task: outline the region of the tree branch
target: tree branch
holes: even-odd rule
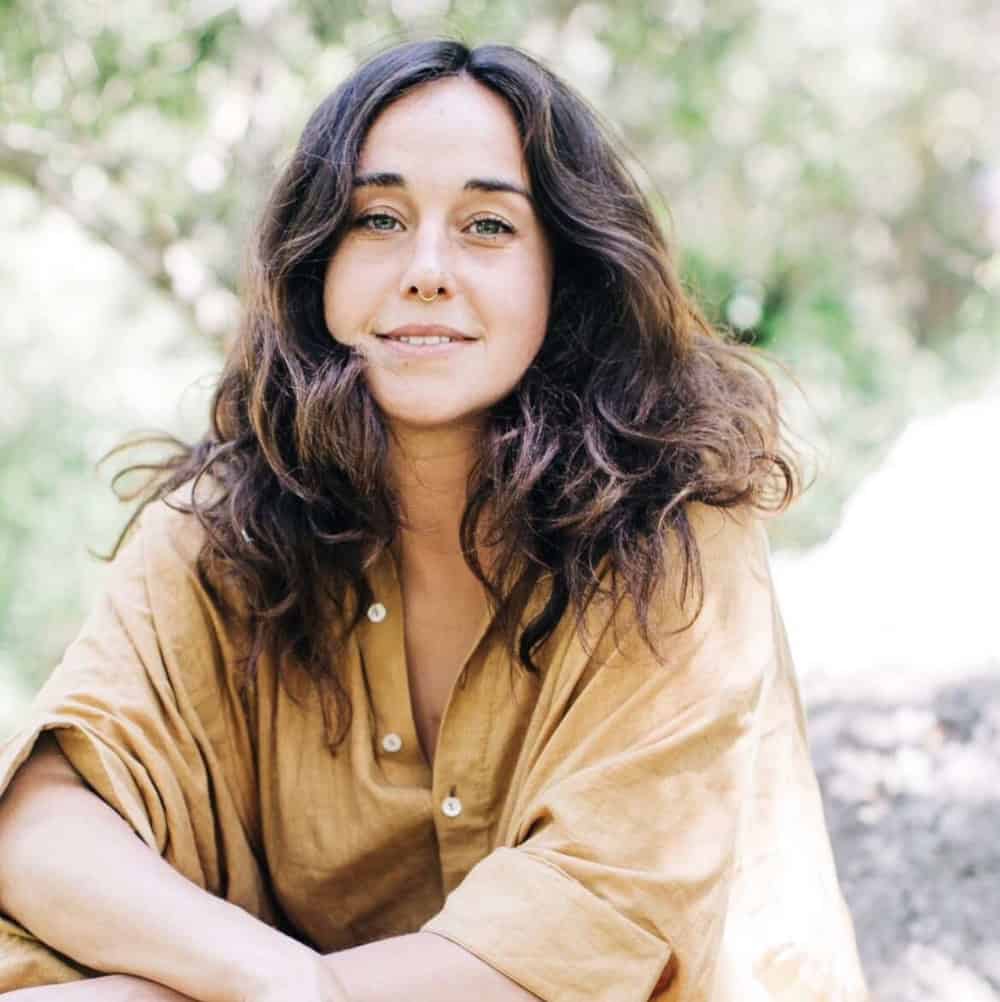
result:
[[[40,195],[45,202],[63,210],[92,238],[112,249],[149,284],[159,292],[165,294],[193,328],[199,327],[194,306],[177,295],[170,274],[164,265],[163,254],[168,245],[165,240],[145,241],[134,238],[112,220],[102,215],[93,207],[76,197],[53,177],[49,162],[54,157],[64,158],[80,164],[96,162],[112,176],[120,174],[125,165],[125,161],[103,162],[84,148],[57,140],[40,130],[19,124],[0,128],[0,172],[26,185]]]

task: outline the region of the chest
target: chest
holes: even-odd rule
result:
[[[451,690],[471,654],[480,635],[486,608],[486,598],[478,587],[462,590],[424,592],[413,590],[403,593],[404,633],[409,690],[415,728],[427,762],[432,766],[438,734]]]

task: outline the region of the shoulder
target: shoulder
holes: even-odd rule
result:
[[[686,512],[691,541],[695,544],[690,556],[698,563],[705,601],[713,600],[747,588],[769,591],[771,586],[769,565],[770,553],[765,521],[757,511],[746,506],[723,508],[694,502],[688,506]],[[676,578],[684,553],[678,530],[673,529],[664,541],[664,583]]]
[[[764,521],[756,510],[746,507],[722,508],[698,502],[685,505],[683,522],[664,531],[659,542],[660,567],[655,584],[647,593],[650,624],[655,624],[658,632],[674,630],[684,623],[693,621],[700,608],[747,595],[747,591],[771,592],[769,544]],[[616,574],[607,554],[599,567],[600,590],[592,596],[587,608],[587,617],[601,632],[614,621],[632,623],[636,613],[635,602],[625,591],[626,574],[619,569]],[[613,616],[612,596],[615,590],[622,601]]]
[[[687,546],[684,531],[672,528],[662,541],[663,553],[661,576],[648,595],[645,632],[635,600],[626,595],[615,610],[606,598],[592,601],[587,613],[584,639],[570,645],[570,651],[580,647],[577,658],[588,661],[587,673],[595,673],[601,666],[617,664],[639,674],[666,672],[675,682],[686,677],[703,693],[719,686],[757,687],[775,659],[775,600],[769,566],[769,547],[764,520],[750,508],[723,509],[699,503],[686,506]],[[685,561],[695,561],[698,570],[688,566],[689,587],[684,589]]]
[[[177,582],[196,572],[196,566],[205,538],[205,532],[196,514],[174,506],[172,497],[151,501],[141,509],[128,528],[115,553],[108,570],[108,581],[113,591],[130,584],[148,591],[158,586],[176,588]]]
[[[142,508],[129,533],[125,545],[141,550],[147,565],[154,565],[157,570],[166,570],[172,567],[193,569],[206,538],[206,532],[198,515],[191,509],[195,498],[203,505],[218,496],[219,488],[216,482],[205,476],[197,488],[197,496],[192,481],[184,484],[162,497],[147,504]]]
[[[689,626],[695,634],[711,624],[715,628],[739,612],[744,615],[757,603],[771,600],[770,552],[765,523],[757,511],[748,507],[721,508],[701,503],[689,503],[685,508],[683,525],[673,525],[661,539],[661,565],[656,587],[650,592],[649,617],[651,631],[659,635],[670,635]]]
[[[217,667],[232,660],[246,645],[246,620],[236,587],[227,579],[220,580],[210,564],[202,574],[200,558],[208,535],[197,513],[187,507],[192,495],[187,487],[145,505],[110,568],[106,593],[114,621],[138,643],[140,637],[159,652],[154,659],[150,645],[150,661],[161,660],[189,691],[211,691]]]
[[[711,569],[721,562],[743,563],[747,561],[766,559],[768,546],[765,522],[759,512],[747,506],[723,508],[698,502],[687,505],[685,512],[692,536],[696,543],[705,569]],[[677,533],[675,529],[669,533],[664,541],[669,555],[677,548]]]
[[[199,562],[207,537],[207,533],[198,514],[190,508],[192,494],[190,485],[185,485],[162,498],[154,500],[141,509],[111,564],[108,580],[112,593],[127,593],[138,599],[140,591],[150,614],[165,626],[179,616],[188,617],[194,608],[216,605],[199,570]]]
[[[693,728],[727,727],[753,710],[786,656],[778,624],[768,562],[768,546],[764,522],[752,511],[691,504],[686,511],[688,531],[697,553],[685,548],[678,530],[663,539],[664,563],[662,577],[647,595],[646,627],[643,631],[637,603],[629,594],[615,608],[606,596],[591,600],[581,629],[571,618],[562,625],[550,685],[565,697],[552,705],[570,706],[592,708],[595,728],[615,707],[628,705],[627,717],[642,731],[666,721],[680,721]],[[699,560],[701,588],[682,599],[680,562],[688,556]],[[610,587],[610,574],[604,574],[603,584]]]

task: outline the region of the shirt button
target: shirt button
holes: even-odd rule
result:
[[[395,733],[387,733],[382,740],[382,747],[387,752],[396,752],[400,750],[402,746],[402,741],[399,735]]]
[[[449,817],[456,817],[462,812],[462,805],[460,799],[450,796],[443,800],[442,805],[442,810],[445,815]]]
[[[380,603],[374,603],[367,609],[367,616],[370,621],[374,623],[378,623],[384,620],[387,614],[386,608]]]

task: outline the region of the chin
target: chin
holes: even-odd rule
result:
[[[439,430],[443,431],[476,428],[481,427],[486,416],[487,408],[479,407],[467,409],[417,408],[406,408],[381,405],[384,415],[390,424],[401,430],[424,431]]]

